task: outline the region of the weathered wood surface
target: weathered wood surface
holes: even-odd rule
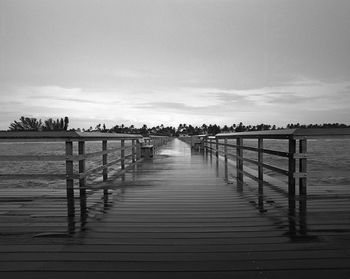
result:
[[[263,194],[272,194],[264,202],[267,212],[259,213],[255,189],[238,191],[235,184],[226,184],[220,168],[216,168],[215,159],[191,152],[189,146],[175,139],[160,150],[154,160],[140,163],[132,170],[128,171],[122,181],[115,181],[108,197],[102,197],[102,191],[90,191],[88,200],[89,216],[86,220],[76,217],[67,222],[65,192],[61,190],[3,190],[0,191],[0,278],[331,278],[350,278],[350,199],[312,201],[308,203],[307,227],[303,234],[299,233],[298,218],[290,219],[284,210],[285,198],[267,189]],[[291,236],[291,225],[296,226],[297,233]]]

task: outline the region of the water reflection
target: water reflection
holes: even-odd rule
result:
[[[301,235],[307,235],[307,201],[306,197],[301,197],[299,201],[299,226],[300,230],[299,231]]]
[[[282,191],[278,187],[274,186],[269,187],[269,193],[265,193],[264,189],[267,187],[263,180],[257,180],[257,186],[253,187],[245,181],[240,181],[237,175],[235,176],[231,176],[236,178],[236,184],[235,188],[237,192],[242,198],[247,200],[255,209],[265,217],[272,220],[278,229],[284,228],[286,230],[284,234],[288,236],[293,241],[313,241],[319,239],[315,236],[309,234],[307,223],[307,197],[302,195],[299,197],[298,195],[289,197],[288,194]],[[215,168],[215,172],[217,176],[222,176],[226,175],[225,172],[226,165],[224,160],[219,161],[214,158],[215,162],[215,166],[213,166],[213,155],[203,151],[203,162],[204,162]],[[277,195],[282,195],[284,202],[279,201],[278,204],[271,199],[267,198],[266,194],[270,194],[274,192],[272,196]],[[252,200],[252,191],[255,196],[255,200]],[[274,214],[278,211],[278,215]],[[282,215],[279,213],[284,212]],[[280,224],[286,224],[283,226]]]
[[[99,219],[113,207],[114,199],[114,195],[117,193],[122,195],[125,191],[123,183],[118,184],[116,180],[111,182],[111,185],[105,186],[99,189],[92,189],[87,193],[85,188],[81,188],[79,191],[79,197],[80,213],[78,210],[75,210],[74,215],[67,217],[67,234],[72,235],[84,232],[88,229],[87,226],[90,221],[95,218]],[[125,182],[128,178],[126,176],[130,174],[130,180],[133,181],[135,180],[135,173],[138,169],[136,165],[130,167],[128,173],[122,173],[118,178],[121,182]],[[73,196],[69,197],[67,195],[67,199],[70,200],[74,199],[74,197],[73,192],[68,192]],[[79,219],[79,212],[81,217]],[[90,200],[88,203],[88,199]]]

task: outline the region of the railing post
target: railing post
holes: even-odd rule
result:
[[[225,138],[224,141],[224,153],[225,153],[224,157],[224,161],[225,175],[225,181],[228,182],[228,158],[227,153],[228,155],[227,150],[227,138]]]
[[[150,137],[149,145],[153,145],[153,150],[155,154],[157,152],[157,148],[158,140],[157,138],[152,138]]]
[[[138,161],[141,157],[141,144],[138,139],[137,141],[136,139],[136,158]]]
[[[307,151],[307,141],[306,139],[302,139],[300,140],[299,141],[299,153],[303,155],[304,155],[303,157],[299,159],[299,172],[304,174],[307,173],[307,159],[308,158],[304,157],[305,155]],[[305,176],[303,176],[299,178],[299,195],[303,196],[301,197],[306,197],[307,193],[307,177]]]
[[[293,137],[289,137],[289,154],[288,173],[289,171],[288,178],[288,196],[289,218],[289,228],[291,235],[295,235],[296,231],[295,214],[295,179],[296,165],[296,161],[294,157],[296,152],[296,141]]]
[[[258,138],[258,195],[259,193],[258,201],[258,205],[260,212],[264,212],[264,199],[263,178],[264,180],[263,171],[263,138]]]
[[[121,142],[121,168],[122,170],[125,169],[125,140],[122,139]]]
[[[295,177],[294,177],[296,170],[296,162],[294,157],[296,152],[296,140],[292,138],[290,138],[289,141],[289,153],[288,172],[289,172],[288,179],[288,190],[289,196],[295,199]]]
[[[73,165],[73,157],[72,159],[73,153],[73,142],[71,141],[66,141],[65,145],[66,165],[66,185],[67,201],[68,217],[73,217],[75,214],[74,196],[74,192]]]
[[[132,142],[132,163],[136,162],[136,158],[135,160],[136,154],[136,140],[133,139]]]
[[[215,151],[216,160],[218,163],[219,157],[219,141],[217,137],[215,139],[216,153]]]
[[[107,140],[103,140],[102,143],[102,149],[105,153],[102,156],[102,165],[106,168],[103,168],[103,181],[106,181],[108,178],[108,169],[105,167],[107,164]]]
[[[306,218],[307,206],[307,177],[303,176],[299,178],[299,217],[300,221],[299,225],[301,234],[306,234],[307,232],[307,222]],[[307,160],[306,156],[307,150],[307,139],[300,139],[299,142],[299,153],[304,156],[302,156],[299,160],[299,172],[302,173],[307,173]]]
[[[80,203],[80,212],[81,216],[86,216],[87,211],[86,200],[86,186],[85,167],[85,141],[79,141],[78,144],[79,164],[79,176],[80,174],[79,181]]]
[[[212,140],[210,137],[209,142],[210,155],[210,159],[212,159]]]
[[[237,138],[236,141],[236,156],[237,154],[236,161],[236,167],[237,181],[237,185],[241,190],[243,186],[243,148],[242,150],[243,142],[243,138]]]

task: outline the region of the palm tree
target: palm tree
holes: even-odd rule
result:
[[[69,118],[66,116],[64,119],[64,130],[67,131],[69,122]]]
[[[44,131],[66,131],[68,127],[68,121],[69,123],[68,117],[65,117],[65,119],[61,118],[61,119],[54,120],[51,118],[48,119],[44,121],[44,125],[43,128]]]
[[[32,118],[21,116],[20,120],[18,121],[14,121],[14,122],[10,124],[9,130],[12,131],[38,131],[42,130],[42,123],[40,119],[38,121],[36,118]]]

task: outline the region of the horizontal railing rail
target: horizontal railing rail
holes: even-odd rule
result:
[[[150,135],[149,138],[149,144],[153,145],[154,147],[154,151],[156,154],[159,148],[159,147],[165,144],[171,140],[171,137],[167,136],[160,136]]]
[[[38,162],[60,161],[65,162],[65,173],[1,173],[0,178],[5,179],[40,179],[44,178],[57,179],[65,179],[66,181],[68,216],[75,216],[74,195],[74,180],[79,180],[80,208],[82,213],[86,212],[86,194],[87,184],[86,179],[92,174],[101,173],[104,183],[108,178],[109,168],[118,164],[119,170],[115,176],[122,174],[126,167],[132,165],[141,158],[140,141],[144,138],[140,135],[125,134],[93,133],[71,132],[0,132],[0,142],[65,142],[65,155],[0,155],[0,161],[17,162],[29,161]],[[86,151],[86,141],[101,141],[101,150],[88,153]],[[90,167],[88,170],[86,167],[86,160],[93,159],[101,157],[100,165]],[[116,142],[120,145],[117,147],[108,148],[108,143]],[[74,150],[75,142],[77,143],[77,152]],[[74,162],[78,162],[78,167],[74,168]],[[118,158],[108,159],[113,156]]]
[[[305,235],[306,229],[306,214],[307,200],[309,197],[307,193],[308,175],[307,159],[309,157],[307,145],[307,140],[311,139],[350,138],[350,128],[340,128],[338,129],[290,129],[267,131],[244,132],[232,133],[222,133],[215,136],[200,136],[205,154],[210,154],[210,159],[215,155],[217,167],[219,166],[219,157],[223,159],[225,180],[229,183],[229,161],[233,159],[230,164],[235,165],[236,178],[238,190],[242,192],[244,185],[244,176],[249,178],[258,183],[257,189],[258,201],[257,206],[260,212],[265,212],[264,203],[264,184],[269,185],[272,190],[278,192],[288,199],[288,216],[290,227],[290,232],[295,235],[296,229],[296,201],[299,200],[299,212],[300,232]],[[276,173],[287,180],[287,189],[286,191],[278,185],[274,185],[265,177],[272,178],[266,174],[267,170]],[[264,145],[271,140],[281,142],[286,150],[268,148]],[[278,159],[275,164],[266,161],[266,157]],[[198,136],[193,136],[192,141],[198,141]],[[256,169],[252,169],[249,165],[254,165]]]
[[[338,137],[336,138],[350,137],[350,128],[340,128],[338,129],[290,129],[266,131],[228,133],[222,133],[215,136],[201,136],[204,149],[211,157],[214,155],[218,161],[219,157],[223,158],[224,166],[225,180],[229,181],[228,164],[228,159],[235,159],[234,166],[235,164],[237,186],[242,189],[244,182],[244,176],[248,177],[258,182],[259,207],[263,212],[263,196],[264,194],[263,185],[270,182],[265,180],[266,169],[286,177],[288,185],[286,195],[289,199],[291,209],[296,199],[302,200],[306,200],[307,196],[307,181],[308,177],[307,170],[307,160],[308,156],[307,147],[307,139],[327,138]],[[274,140],[285,143],[287,150],[275,150],[264,146],[266,140]],[[279,160],[286,159],[285,166],[275,165],[264,160],[266,155]],[[252,172],[247,163],[256,166],[257,170]],[[245,152],[251,154],[246,156]],[[297,194],[297,186],[299,186]],[[256,156],[251,155],[252,153]]]

